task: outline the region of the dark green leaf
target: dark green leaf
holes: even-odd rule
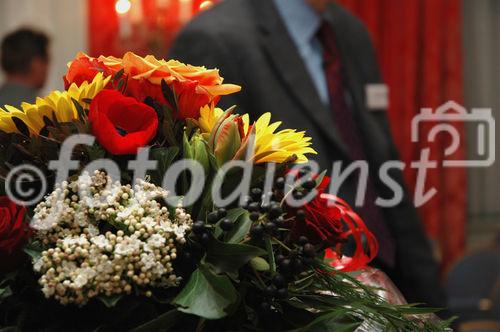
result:
[[[219,319],[227,316],[238,302],[238,294],[228,276],[217,275],[212,272],[206,266],[202,265],[191,276],[187,284],[172,302],[181,308],[177,309],[183,312],[195,315],[208,319]]]
[[[86,121],[86,115],[84,109],[81,105],[76,99],[72,98],[71,98],[74,105],[77,111],[79,119],[82,121]]]
[[[348,313],[349,309],[342,308],[329,312],[320,316],[304,327],[291,331],[289,332],[350,332],[354,331],[361,325],[362,321],[355,319],[350,315]]]
[[[167,148],[159,148],[152,150],[152,154],[154,159],[158,160],[159,164],[158,167],[161,173],[163,174],[166,172],[173,162],[175,158],[178,154],[179,152],[179,148],[177,147],[169,147]]]
[[[122,297],[122,295],[115,295],[111,296],[100,296],[98,297],[100,301],[104,303],[107,306],[105,307],[111,308],[115,306],[119,301]]]
[[[5,287],[0,287],[0,303],[1,301],[1,300],[6,298],[12,295],[13,293],[11,288],[9,287],[11,286],[3,286]]]
[[[162,79],[161,82],[161,90],[164,97],[167,102],[170,109],[174,111],[178,110],[177,109],[177,102],[176,98],[175,93],[168,85],[164,79]]]
[[[122,91],[122,87],[123,88],[125,84],[125,80],[121,79],[120,79],[118,83],[117,88],[118,91]]]
[[[23,250],[26,253],[31,257],[33,261],[38,260],[41,256],[44,249],[40,242],[36,241],[32,241],[25,246]]]
[[[113,82],[114,81],[118,79],[121,78],[121,77],[124,73],[124,68],[122,68],[114,74],[112,78]]]
[[[102,147],[97,144],[95,144],[87,148],[87,150],[90,161],[91,161],[103,158],[106,154],[106,152]]]
[[[179,147],[163,147],[161,148],[156,148],[151,150],[151,157],[159,162],[158,163],[155,173],[156,177],[154,182],[158,184],[162,181],[164,175],[175,159],[179,152]]]
[[[228,211],[227,219],[228,218],[233,221],[234,225],[233,229],[227,233],[225,238],[225,242],[232,243],[238,243],[245,238],[245,236],[249,233],[252,223],[249,217],[249,212],[242,208],[236,208]]]
[[[176,137],[174,130],[174,121],[172,117],[172,110],[168,109],[169,108],[165,106],[163,107],[162,107],[164,118],[162,122],[162,131],[167,141],[170,146],[176,146],[179,144]]]
[[[206,251],[205,261],[214,267],[214,268],[217,273],[226,273],[235,279],[238,278],[238,270],[244,265],[249,262],[252,258],[266,254],[266,251],[260,248],[254,246],[243,244],[225,243],[213,238],[207,246]]]

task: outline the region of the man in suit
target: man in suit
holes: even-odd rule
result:
[[[239,113],[249,113],[254,119],[264,112],[272,112],[273,118],[282,121],[285,127],[305,130],[313,139],[313,144],[318,154],[317,160],[323,168],[331,169],[333,161],[343,161],[345,165],[354,160],[367,160],[371,169],[364,205],[356,209],[379,240],[380,250],[374,264],[386,272],[411,302],[423,302],[435,306],[444,306],[444,298],[438,275],[438,269],[411,199],[406,192],[401,202],[392,208],[381,208],[374,203],[376,197],[390,198],[394,194],[377,176],[379,167],[387,160],[399,160],[391,137],[385,109],[369,110],[367,106],[366,87],[382,83],[373,48],[367,30],[355,17],[330,0],[227,0],[198,16],[183,29],[172,47],[170,57],[189,63],[219,68],[225,80],[242,86],[242,92],[221,99],[222,106],[238,105]],[[352,173],[342,185],[338,194],[353,206],[359,173]],[[404,188],[402,173],[394,169],[388,174]]]

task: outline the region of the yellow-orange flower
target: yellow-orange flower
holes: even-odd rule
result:
[[[240,91],[242,87],[231,84],[223,84],[223,79],[219,74],[219,69],[208,69],[202,66],[193,66],[174,60],[157,59],[151,55],[141,57],[131,52],[127,52],[122,58],[100,56],[97,60],[80,53],[75,61],[79,61],[80,66],[69,64],[70,72],[72,67],[83,72],[88,73],[84,66],[95,63],[102,64],[101,70],[107,72],[116,72],[123,69],[128,78],[127,85],[125,93],[141,101],[148,96],[163,102],[167,102],[163,97],[160,86],[162,79],[175,91],[178,105],[180,118],[198,118],[201,107],[210,103],[217,103],[221,95],[226,95]],[[76,77],[75,73],[69,74],[65,77]]]
[[[271,113],[265,113],[252,125],[250,125],[248,114],[241,115],[233,115],[231,110],[224,113],[219,109],[207,106],[202,108],[198,122],[199,129],[203,136],[208,138],[209,146],[220,164],[231,159],[246,157],[246,149],[250,146],[248,141],[251,135],[254,135],[253,151],[250,158],[255,164],[269,162],[281,163],[295,155],[299,163],[308,161],[306,154],[316,154],[316,152],[311,146],[311,138],[305,135],[305,132],[292,129],[285,129],[276,131],[282,122],[277,122],[271,123]]]
[[[21,133],[19,126],[22,126],[28,130],[30,136],[34,136],[39,135],[41,131],[46,125],[44,117],[51,121],[55,118],[59,123],[70,122],[78,120],[78,111],[73,101],[74,98],[84,109],[89,107],[88,101],[104,88],[111,77],[104,78],[99,72],[89,84],[86,80],[79,86],[72,84],[67,91],[53,91],[47,96],[43,98],[37,98],[34,104],[27,103],[25,102],[21,104],[21,110],[15,107],[7,105],[3,108],[0,108],[0,130],[9,133]]]

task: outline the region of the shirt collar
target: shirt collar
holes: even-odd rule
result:
[[[287,29],[295,43],[300,45],[311,41],[320,27],[321,19],[319,15],[311,6],[306,3],[306,0],[273,0],[274,3]]]

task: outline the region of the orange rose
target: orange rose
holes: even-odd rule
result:
[[[90,57],[80,51],[72,62],[68,63],[68,72],[63,78],[65,85],[65,89],[68,89],[71,84],[74,83],[79,87],[84,81],[91,82],[96,75],[102,71],[104,76],[111,76],[114,72],[111,68],[107,66],[101,61],[97,59]]]
[[[204,67],[188,65],[175,60],[159,60],[150,55],[143,58],[138,56],[131,52],[127,52],[123,57],[122,64],[125,69],[125,73],[130,75],[128,92],[139,98],[143,98],[144,90],[149,93],[152,97],[158,97],[161,93],[160,85],[163,78],[168,85],[174,89],[177,99],[180,118],[198,118],[200,113],[200,108],[212,102],[217,103],[221,95],[226,95],[240,91],[241,87],[231,84],[222,84],[223,80],[217,69],[207,69]],[[157,93],[151,93],[155,86]],[[160,100],[165,102],[161,96]]]
[[[131,52],[127,52],[122,59],[114,57],[107,57],[101,56],[97,59],[86,57],[92,59],[86,63],[95,63],[102,64],[108,71],[113,73],[123,69],[128,78],[125,94],[134,97],[140,101],[144,101],[145,97],[150,96],[162,102],[167,103],[161,92],[161,81],[164,80],[175,92],[177,98],[179,113],[179,118],[199,118],[200,108],[212,102],[217,103],[221,95],[225,95],[237,92],[241,90],[239,86],[231,84],[222,84],[223,80],[217,69],[207,69],[203,67],[188,65],[175,60],[159,60],[152,56],[140,57]]]

